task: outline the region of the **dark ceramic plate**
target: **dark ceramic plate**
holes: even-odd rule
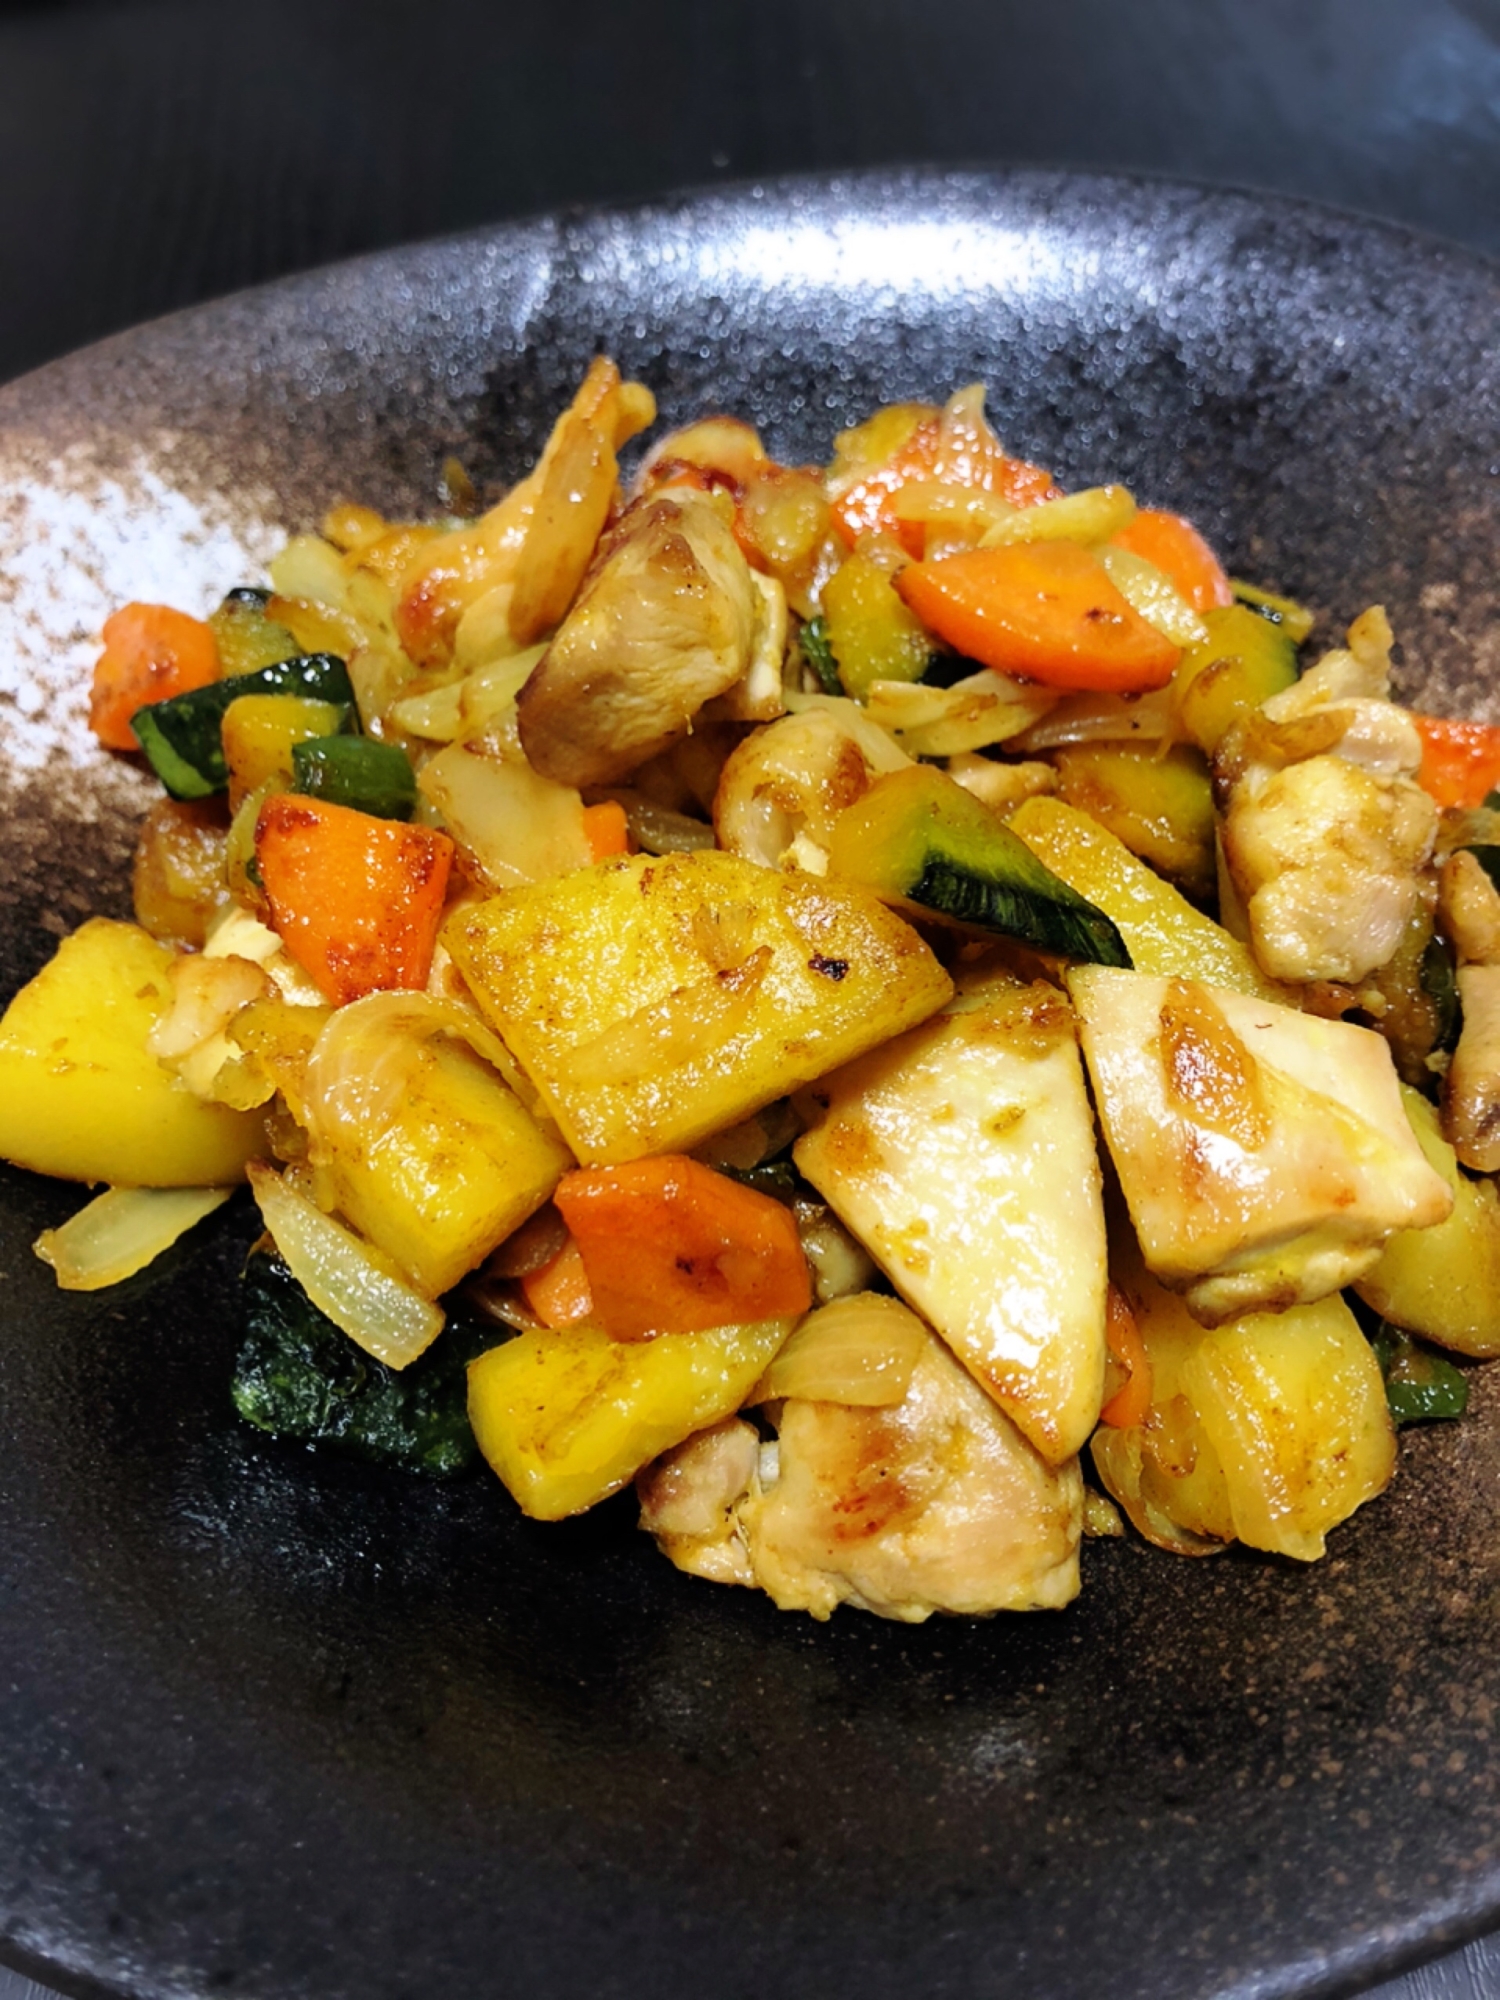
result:
[[[266,1444],[236,1422],[225,1396],[246,1212],[209,1228],[171,1268],[99,1297],[58,1296],[27,1245],[77,1204],[74,1191],[12,1172],[0,1184],[5,1320],[0,1346],[0,1955],[86,1988],[150,1996],[648,1995],[1260,1995],[1346,1991],[1500,1917],[1493,1720],[1500,1702],[1500,1382],[1476,1370],[1473,1420],[1403,1439],[1401,1479],[1309,1570],[1259,1559],[1178,1562],[1134,1544],[1090,1546],[1083,1600],[1066,1614],[900,1629],[845,1611],[825,1628],[675,1574],[633,1530],[628,1499],[561,1528],[525,1524],[487,1476],[439,1490]],[[0,670],[6,738],[3,975],[8,992],[87,911],[125,909],[125,860],[144,785],[92,753],[80,722],[89,639],[109,605],[134,594],[201,606],[338,495],[427,510],[450,450],[485,480],[516,474],[592,352],[603,347],[655,387],[671,420],[717,403],[754,417],[782,458],[822,458],[833,431],[879,403],[985,379],[1000,434],[1074,484],[1111,477],[1194,514],[1242,572],[1310,598],[1329,631],[1381,598],[1404,640],[1406,686],[1458,712],[1491,702],[1500,521],[1500,280],[1467,256],[1370,224],[1274,202],[1105,179],[914,175],[782,187],[516,227],[369,260],[186,314],[90,350],[0,393]]]

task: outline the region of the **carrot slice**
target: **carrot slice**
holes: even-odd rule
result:
[[[378,990],[421,988],[428,978],[455,845],[445,833],[376,817],[311,797],[275,794],[262,805],[255,828],[255,855],[274,924],[286,949],[330,1001],[338,1006]]]
[[[1422,740],[1423,756],[1417,780],[1441,808],[1471,809],[1481,807],[1490,792],[1500,786],[1500,727],[1478,722],[1445,719],[1412,712],[1412,718]]]
[[[978,549],[904,568],[895,578],[898,591],[927,627],[956,650],[996,670],[1059,688],[1119,692],[1145,691],[1167,685],[1180,657],[1180,650],[1138,614],[1118,590],[1096,557],[1080,545],[1058,539]]]
[[[618,1339],[637,1339],[803,1313],[811,1306],[811,1277],[792,1214],[785,1206],[683,1155],[664,1155],[606,1168],[584,1169],[563,1176],[554,1198],[579,1248],[592,1297],[594,1321]]]
[[[592,1310],[592,1295],[582,1258],[576,1243],[570,1239],[556,1256],[538,1269],[525,1273],[520,1280],[522,1292],[531,1310],[545,1327],[556,1328],[587,1319]]]
[[[1234,603],[1233,585],[1206,541],[1185,517],[1159,509],[1142,509],[1112,539],[1113,543],[1137,554],[1163,572],[1195,610],[1202,612]]]
[[[1126,1379],[1100,1411],[1100,1421],[1113,1428],[1132,1428],[1144,1422],[1151,1406],[1152,1374],[1149,1358],[1132,1312],[1123,1295],[1115,1285],[1109,1284],[1106,1296],[1106,1339],[1110,1355],[1126,1372]]]
[[[139,708],[197,689],[220,678],[220,663],[215,635],[207,623],[169,607],[135,602],[114,613],[103,625],[104,648],[94,669],[89,718],[91,728],[101,743],[114,750],[135,751],[140,746],[128,725]]]
[[[613,855],[628,853],[630,849],[627,817],[624,809],[617,801],[607,800],[583,809],[584,832],[592,861],[599,862]]]

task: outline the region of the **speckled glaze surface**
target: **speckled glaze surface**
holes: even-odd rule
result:
[[[27,1246],[77,1204],[73,1190],[5,1171],[0,1196],[0,1956],[82,1990],[186,2000],[233,1992],[284,2000],[509,1995],[992,1995],[1171,2000],[1344,1992],[1500,1918],[1500,1808],[1494,1726],[1500,1679],[1500,1379],[1476,1369],[1472,1421],[1404,1438],[1400,1479],[1310,1569],[1240,1557],[1184,1564],[1130,1543],[1088,1547],[1084,1598],[1066,1614],[898,1629],[846,1611],[825,1628],[675,1574],[634,1531],[628,1499],[561,1528],[526,1524],[487,1476],[436,1489],[266,1444],[236,1422],[224,1386],[236,1339],[233,1272],[254,1220],[236,1204],[157,1271],[101,1297],[59,1296]],[[498,230],[320,273],[153,325],[0,390],[0,974],[7,995],[84,913],[125,908],[124,864],[145,783],[92,752],[81,718],[91,636],[113,602],[144,595],[202,609],[338,496],[427,511],[450,450],[485,483],[518,473],[589,355],[602,347],[654,386],[669,419],[714,403],[752,416],[780,457],[823,458],[833,432],[878,402],[985,379],[1000,434],[1074,484],[1112,476],[1195,515],[1243,573],[1308,597],[1333,629],[1374,598],[1391,608],[1406,684],[1433,706],[1500,717],[1495,555],[1500,546],[1500,274],[1460,254],[1374,225],[1278,203],[1159,185],[1053,176],[896,176],[783,186]]]

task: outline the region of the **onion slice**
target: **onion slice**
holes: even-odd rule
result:
[[[443,1310],[415,1292],[381,1253],[324,1212],[266,1163],[252,1160],[247,1170],[264,1222],[286,1264],[314,1304],[362,1348],[393,1369],[403,1369],[429,1346],[445,1324]]]
[[[891,1406],[902,1402],[929,1336],[917,1315],[901,1302],[886,1295],[862,1292],[838,1300],[808,1313],[773,1360],[749,1401],[761,1402],[784,1397],[868,1407]]]
[[[89,1292],[111,1286],[143,1269],[200,1220],[221,1206],[234,1190],[230,1188],[107,1188],[56,1230],[44,1231],[32,1246],[36,1255],[55,1270],[60,1289]]]

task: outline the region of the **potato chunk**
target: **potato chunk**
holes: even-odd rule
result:
[[[1253,1547],[1310,1562],[1324,1554],[1326,1532],[1387,1486],[1395,1466],[1394,1436],[1378,1362],[1345,1303],[1335,1296],[1279,1313],[1253,1314],[1210,1332],[1197,1324],[1181,1301],[1159,1285],[1133,1259],[1115,1275],[1129,1299],[1152,1368],[1152,1403],[1146,1423],[1130,1431],[1100,1427],[1090,1448],[1106,1487],[1148,1539],[1179,1553],[1204,1553],[1235,1538]]]
[[[1104,1381],[1106,1244],[1094,1129],[1069,1007],[1054,987],[995,981],[943,1014],[819,1082],[798,1101],[812,1125],[795,1147],[796,1162],[913,1307],[934,1326],[975,1377],[1047,1459],[1058,1463],[1078,1452],[1097,1420]]]
[[[548,883],[513,890],[454,914],[445,941],[476,999],[545,1100],[570,1146],[584,1164],[611,1164],[658,1152],[683,1151],[925,1017],[946,1001],[952,983],[915,931],[863,890],[769,871],[730,855],[707,851],[664,857],[624,857]]]
[[[904,1399],[895,1407],[872,1408],[790,1399],[781,1406],[776,1480],[739,1504],[738,1519],[754,1577],[782,1609],[804,1609],[821,1620],[842,1601],[903,1622],[922,1622],[935,1611],[968,1615],[1061,1607],[1078,1593],[1083,1490],[1076,1459],[1054,1469],[931,1335]]]
[[[522,1334],[482,1355],[469,1370],[469,1414],[480,1450],[526,1514],[552,1521],[584,1510],[629,1482],[642,1467],[689,1436],[735,1413],[795,1323],[788,1318],[628,1342],[616,1341],[596,1327],[585,1325]]]
[[[304,1076],[305,1105],[320,1196],[400,1265],[417,1289],[432,1298],[449,1289],[546,1201],[573,1160],[554,1132],[539,1125],[499,1073],[467,1042],[462,1010],[407,995],[374,995],[334,1013],[314,1046]]]
[[[1010,817],[1009,824],[1046,866],[1107,914],[1123,935],[1134,967],[1140,972],[1195,979],[1270,999],[1286,999],[1287,992],[1264,978],[1247,948],[1132,854],[1122,840],[1083,811],[1054,798],[1028,798]]]
[[[63,1178],[138,1186],[222,1185],[243,1180],[246,1160],[264,1143],[261,1117],[202,1102],[149,1051],[148,1036],[172,1005],[168,970],[175,955],[135,925],[94,917],[63,942],[54,958],[11,1002],[0,1024],[0,1155],[21,1166]]]
[[[1401,1230],[1388,1240],[1377,1262],[1354,1284],[1359,1297],[1394,1324],[1466,1355],[1484,1359],[1500,1355],[1500,1194],[1491,1178],[1473,1179],[1459,1170],[1453,1148],[1442,1138],[1437,1111],[1414,1090],[1402,1089],[1408,1117],[1426,1158],[1451,1189],[1455,1203],[1449,1219],[1424,1230]]]
[[[1452,1208],[1452,1193],[1424,1158],[1405,1116],[1388,1047],[1377,1034],[1342,1022],[1322,1020],[1220,988],[1100,967],[1079,967],[1068,974],[1101,1121],[1148,1267],[1168,1286],[1183,1293],[1194,1316],[1209,1326],[1240,1314],[1320,1298],[1367,1270],[1392,1232],[1440,1223]]]

